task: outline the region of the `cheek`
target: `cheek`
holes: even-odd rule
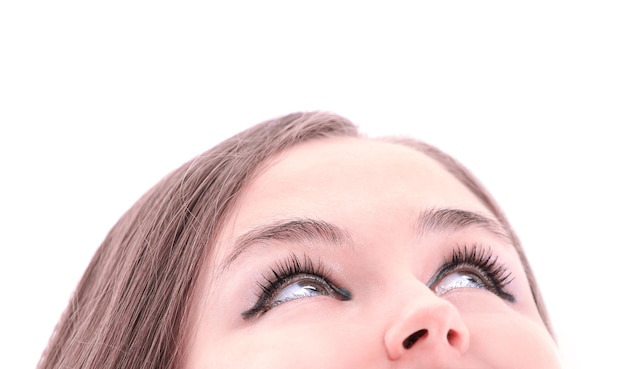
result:
[[[522,369],[541,368],[560,368],[558,351],[554,341],[544,326],[522,315],[500,314],[494,314],[489,316],[474,316],[466,319],[471,333],[471,345],[472,351],[482,358],[485,362],[492,363],[498,368],[513,367]]]
[[[188,367],[197,368],[201,367],[212,368],[255,369],[270,368],[274,369],[311,368],[319,368],[334,369],[371,367],[382,355],[380,343],[373,342],[373,336],[366,328],[368,324],[342,324],[341,321],[325,319],[313,319],[304,315],[305,319],[295,320],[274,321],[270,319],[256,326],[233,333],[214,341],[211,347],[204,350],[203,355]]]

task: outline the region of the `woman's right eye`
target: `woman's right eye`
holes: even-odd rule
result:
[[[293,255],[291,259],[277,265],[277,267],[272,269],[270,277],[264,276],[265,281],[258,283],[260,290],[257,303],[250,309],[242,313],[243,319],[248,319],[259,316],[277,306],[290,301],[298,299],[322,296],[328,296],[343,301],[350,300],[351,296],[349,291],[340,288],[331,283],[324,268],[319,265],[314,265],[310,259],[305,257],[302,264],[298,258]]]
[[[333,289],[325,282],[321,281],[318,281],[316,277],[309,277],[307,276],[295,282],[288,284],[282,288],[278,292],[272,300],[272,305],[274,306],[292,300],[302,298],[320,296],[328,296],[334,293]]]

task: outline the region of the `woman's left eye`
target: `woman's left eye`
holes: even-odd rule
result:
[[[442,295],[452,290],[459,288],[469,288],[488,289],[486,283],[478,276],[473,272],[458,271],[448,274],[432,286],[434,290],[438,295]]]
[[[429,284],[429,287],[439,295],[442,295],[456,289],[465,288],[483,289],[489,291],[505,300],[512,302],[516,300],[514,296],[504,289],[513,279],[511,274],[504,265],[499,262],[497,256],[493,255],[490,249],[485,249],[475,245],[472,248],[460,247],[454,250],[450,259],[445,261],[434,278]]]

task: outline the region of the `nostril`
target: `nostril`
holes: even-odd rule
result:
[[[456,346],[459,345],[462,338],[460,337],[459,333],[454,330],[450,330],[447,335],[447,339],[448,343],[452,346]]]
[[[428,332],[425,328],[415,332],[407,337],[402,343],[404,348],[407,349],[411,348],[421,337],[425,336]]]

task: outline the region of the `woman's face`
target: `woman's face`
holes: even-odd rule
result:
[[[224,227],[201,284],[202,291],[193,308],[186,367],[197,368],[559,368],[557,350],[536,309],[521,262],[505,231],[481,202],[438,163],[419,152],[396,144],[352,138],[332,138],[299,145],[281,154],[248,185]]]

